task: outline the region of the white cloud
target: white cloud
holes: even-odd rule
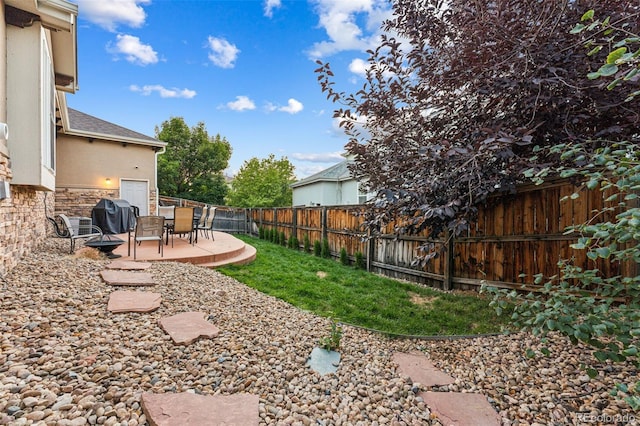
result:
[[[265,111],[268,112],[273,112],[277,110],[278,108],[276,105],[271,102],[266,102],[264,108]]]
[[[355,74],[359,75],[363,77],[366,75],[366,71],[371,67],[370,63],[367,62],[359,58],[355,58],[357,59],[352,60],[348,67],[351,72]]]
[[[300,102],[293,98],[289,98],[287,106],[279,106],[271,102],[265,102],[264,107],[264,111],[269,113],[277,111],[284,112],[291,114],[296,114],[300,112],[304,109],[304,105]]]
[[[372,64],[366,61],[358,58],[352,60],[348,67],[349,71],[358,76],[365,78],[366,76],[366,72],[372,68]],[[380,67],[384,67],[382,75],[385,78],[389,78],[395,74],[388,70],[388,67],[380,64],[376,64]],[[353,78],[350,82],[354,83],[357,81]]]
[[[147,96],[155,92],[159,94],[161,98],[183,98],[190,99],[196,96],[196,92],[192,90],[186,89],[180,89],[174,88],[168,89],[160,85],[145,85],[141,87],[136,85],[131,85],[130,90],[134,92],[138,92],[145,96]]]
[[[80,17],[90,21],[109,31],[115,31],[118,25],[121,24],[136,28],[141,27],[144,23],[147,15],[141,5],[151,4],[151,0],[77,0]]]
[[[290,114],[295,114],[302,111],[304,107],[302,103],[293,98],[288,99],[288,104],[289,105],[278,108],[278,111],[286,112]]]
[[[264,5],[264,15],[270,18],[273,16],[273,10],[277,8],[281,7],[281,0],[265,0]]]
[[[134,36],[123,34],[118,34],[115,46],[109,45],[107,47],[107,51],[116,55],[123,54],[126,60],[132,63],[144,66],[150,64],[154,64],[158,62],[158,56],[151,46],[141,43],[139,38]]]
[[[307,164],[301,165],[295,165],[296,174],[296,178],[299,180],[313,175],[322,171],[335,164],[336,163],[330,164],[321,164],[305,165]]]
[[[226,40],[222,38],[217,38],[209,35],[208,40],[208,46],[210,50],[208,57],[211,62],[222,68],[232,68],[236,65],[234,63],[240,51],[237,47]]]
[[[319,19],[319,24],[326,32],[330,40],[315,43],[309,52],[309,56],[315,59],[331,55],[344,50],[365,50],[371,47],[378,39],[380,25],[383,19],[390,16],[391,12],[388,0],[314,0]],[[359,17],[365,19],[362,23],[358,21]]]
[[[292,158],[300,161],[304,161],[316,163],[324,163],[339,162],[344,160],[343,151],[338,152],[318,153],[295,153],[291,154]]]
[[[229,109],[236,111],[253,110],[256,108],[255,103],[251,99],[246,96],[237,96],[235,101],[228,102],[226,105]]]

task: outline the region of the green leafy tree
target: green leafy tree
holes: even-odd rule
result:
[[[199,122],[196,126],[189,128],[182,117],[173,117],[163,122],[160,128],[156,126],[156,138],[168,143],[165,153],[158,157],[158,186],[161,194],[169,196],[189,199],[214,204],[224,204],[224,199],[229,189],[222,173],[227,167],[232,151],[230,143],[218,134],[214,137],[210,137],[203,122]]]
[[[227,196],[227,205],[238,207],[283,207],[292,205],[292,190],[290,186],[295,180],[294,167],[285,156],[277,160],[272,153],[267,159],[252,158],[244,162],[239,172],[234,178]]]

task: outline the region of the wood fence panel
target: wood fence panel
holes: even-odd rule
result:
[[[505,287],[520,288],[522,284],[532,285],[536,273],[549,277],[559,273],[558,262],[562,259],[571,259],[575,265],[585,268],[598,267],[605,276],[636,276],[638,266],[629,262],[622,264],[599,258],[596,262],[587,259],[586,252],[571,249],[570,245],[577,241],[578,235],[563,235],[567,226],[586,222],[605,207],[616,207],[619,200],[605,202],[611,191],[582,191],[579,198],[571,199],[576,187],[569,182],[558,181],[542,185],[521,187],[516,195],[490,198],[485,206],[479,208],[477,219],[467,231],[453,240],[451,274],[447,267],[448,252],[431,260],[425,266],[411,266],[419,253],[419,247],[427,242],[427,231],[419,235],[394,235],[394,228],[402,222],[389,223],[381,235],[369,242],[362,240],[367,231],[363,228],[363,217],[357,214],[363,208],[357,206],[306,207],[252,210],[253,222],[285,231],[288,237],[294,230],[301,245],[307,235],[312,245],[326,236],[333,256],[337,258],[344,247],[352,260],[356,252],[361,252],[374,272],[440,287],[450,279],[457,288],[477,288],[482,280]],[[596,222],[612,220],[619,210],[599,214]],[[432,241],[443,245],[443,239]]]

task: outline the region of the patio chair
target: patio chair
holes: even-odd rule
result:
[[[197,222],[196,228],[199,229],[205,224],[205,221],[209,211],[209,207],[210,206],[206,205],[203,207],[199,209],[201,209],[201,213]]]
[[[195,226],[197,226],[203,219],[203,218],[206,213],[204,208],[199,206],[195,206],[197,207],[194,207],[194,218]]]
[[[63,229],[61,230],[56,227],[56,232],[58,236],[70,239],[70,254],[73,254],[75,247],[75,241],[78,239],[85,239],[103,236],[102,230],[98,227],[92,224],[91,218],[87,217],[69,217],[63,214],[58,215],[63,225]],[[57,223],[53,219],[54,224]]]
[[[198,224],[197,230],[203,231],[206,238],[209,238],[208,235],[210,233],[212,240],[215,240],[213,233],[213,223],[215,216],[216,207],[212,206],[207,206],[207,212],[206,216],[203,222]]]
[[[161,253],[161,257],[163,257],[163,248],[164,220],[164,216],[141,216],[136,219],[136,224],[134,236],[134,261],[136,258],[136,246],[143,241],[158,241],[158,253]],[[129,238],[129,253],[130,251],[131,238]]]
[[[133,217],[130,222],[130,226],[128,230],[128,240],[132,239],[131,238],[131,233],[135,231],[137,219],[140,215],[140,212],[139,207],[135,206],[136,205],[131,205],[130,208],[133,214]],[[131,255],[130,250],[130,242],[128,245],[128,256],[130,256]]]
[[[174,215],[173,226],[168,229],[172,236],[172,248],[174,243],[174,235],[177,234],[183,235],[189,233],[189,240],[192,245],[194,244],[194,207],[176,207],[174,211]]]
[[[159,206],[158,209],[158,216],[162,216],[167,220],[173,220],[174,218],[174,212],[175,206],[171,205],[172,206]]]

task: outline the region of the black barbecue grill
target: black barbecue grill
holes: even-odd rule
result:
[[[121,199],[101,199],[92,210],[92,224],[97,226],[102,230],[103,234],[118,234],[125,233],[132,229],[135,223],[135,217],[133,209],[127,200]]]

